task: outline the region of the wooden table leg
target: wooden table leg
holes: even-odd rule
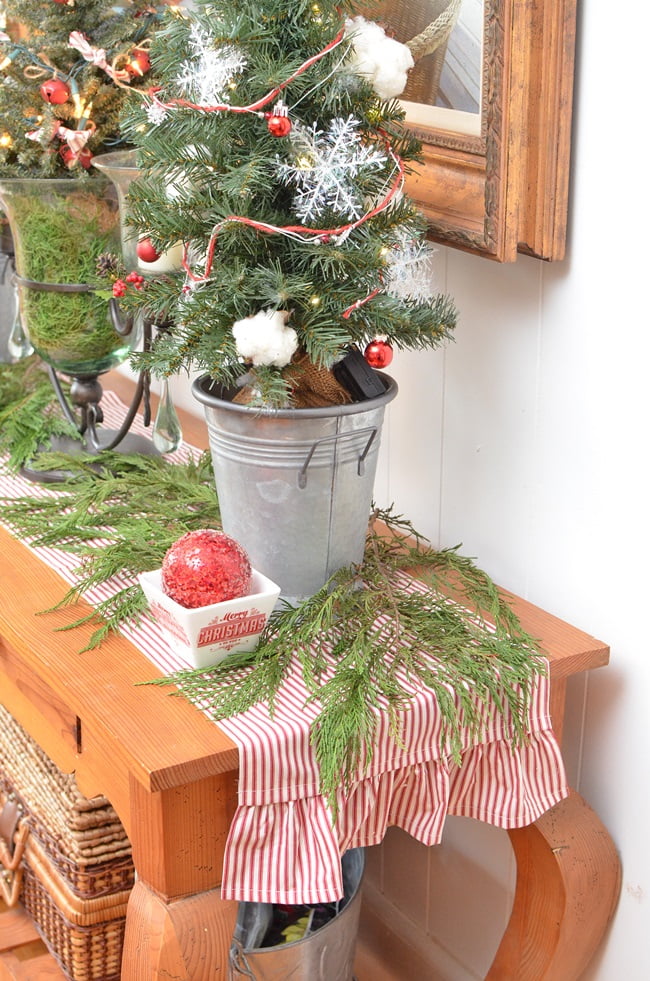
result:
[[[128,903],[121,981],[225,981],[228,975],[228,956],[239,903],[221,900],[220,888],[225,843],[236,802],[234,773],[227,773],[152,793],[133,778],[130,786],[132,846],[137,879]]]
[[[599,946],[617,905],[621,882],[620,861],[609,833],[595,813],[577,793],[572,791],[569,797],[558,804],[532,825],[509,832],[517,864],[516,890],[511,918],[485,981],[577,981]]]
[[[238,903],[222,901],[217,889],[167,903],[155,894],[144,883],[136,882],[129,899],[121,981],[159,981],[172,978],[176,981],[225,981],[228,976],[227,953],[229,949],[237,913]]]

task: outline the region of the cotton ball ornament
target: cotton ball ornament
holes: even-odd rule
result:
[[[345,31],[352,43],[352,56],[348,64],[355,71],[369,80],[380,99],[387,100],[398,97],[405,89],[408,78],[408,72],[415,64],[412,54],[407,45],[387,36],[383,28],[376,23],[367,21],[361,16],[346,20]]]
[[[163,590],[172,599],[185,608],[193,609],[248,595],[251,584],[251,566],[247,553],[236,540],[221,532],[210,529],[199,529],[187,533],[177,540],[167,551],[163,559],[161,574]]]
[[[253,365],[283,367],[289,363],[298,346],[298,338],[295,329],[285,326],[290,313],[286,311],[276,311],[264,310],[234,323],[232,330],[238,355],[247,362],[252,362]]]

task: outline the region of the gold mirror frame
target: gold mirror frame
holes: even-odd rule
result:
[[[420,205],[429,222],[432,240],[502,262],[513,262],[519,252],[547,260],[563,259],[566,243],[576,14],[577,0],[484,0],[481,125],[479,136],[469,136],[429,126],[406,124],[424,144],[424,163],[407,180],[407,192]],[[389,0],[381,5],[389,33],[391,28],[391,9],[416,0]]]

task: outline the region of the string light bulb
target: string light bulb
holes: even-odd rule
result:
[[[0,147],[4,149],[8,149],[12,146],[13,142],[12,138],[10,134],[6,132],[0,134]]]
[[[74,118],[79,121],[84,113],[85,103],[77,89],[72,92],[72,100],[74,108]]]
[[[79,117],[80,128],[84,129],[83,128],[89,123],[93,105],[91,100],[84,106],[82,105],[82,110]]]

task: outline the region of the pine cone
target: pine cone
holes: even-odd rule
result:
[[[96,261],[96,268],[98,276],[105,278],[109,278],[117,272],[119,260],[115,254],[109,253],[104,253],[99,255]]]

